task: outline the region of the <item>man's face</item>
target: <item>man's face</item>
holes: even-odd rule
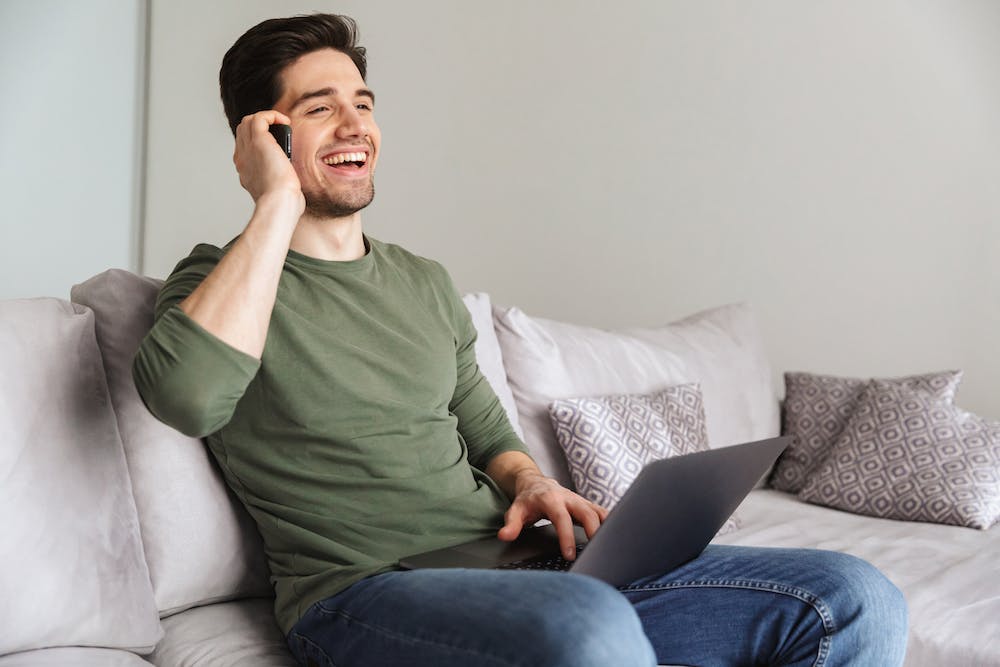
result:
[[[380,144],[380,133],[373,116],[374,98],[349,56],[333,49],[323,49],[306,54],[284,69],[281,75],[282,95],[274,108],[290,117],[292,126],[292,162],[300,180],[306,203],[306,213],[322,218],[347,216],[367,206],[374,197],[373,175]]]

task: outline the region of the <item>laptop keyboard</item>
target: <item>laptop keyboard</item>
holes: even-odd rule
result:
[[[499,566],[494,569],[513,570],[536,570],[563,571],[567,570],[572,566],[574,561],[569,561],[560,555],[548,557],[542,557],[522,560],[509,563]],[[579,556],[586,544],[576,544],[577,555]]]

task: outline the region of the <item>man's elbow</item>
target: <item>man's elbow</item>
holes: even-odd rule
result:
[[[151,377],[137,360],[132,369],[133,379],[140,398],[149,412],[162,423],[190,437],[202,438],[224,427],[230,420],[232,415],[231,410],[222,409],[218,404],[218,399],[205,395],[206,392],[190,385],[178,386],[167,376]]]

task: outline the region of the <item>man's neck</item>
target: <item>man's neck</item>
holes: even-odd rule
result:
[[[352,261],[364,256],[366,251],[362,230],[360,214],[355,213],[348,217],[320,219],[305,215],[301,217],[291,239],[290,249],[312,258],[329,261]]]

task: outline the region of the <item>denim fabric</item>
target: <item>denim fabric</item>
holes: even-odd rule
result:
[[[309,667],[369,665],[521,667],[625,667],[663,663],[709,667],[719,665],[870,666],[889,667],[902,664],[907,632],[906,609],[901,593],[876,569],[857,558],[834,552],[791,549],[770,549],[712,545],[695,560],[663,576],[649,577],[618,590],[589,577],[564,573],[447,569],[384,573],[362,581],[337,595],[314,604],[292,629],[287,641],[298,662]]]
[[[871,564],[850,555],[830,551],[721,546],[711,545],[695,560],[663,576],[645,578],[621,589],[638,613],[661,663],[696,665],[703,667],[742,665],[775,665],[829,667],[846,665],[892,667],[903,663],[908,631],[906,604],[901,592]]]

